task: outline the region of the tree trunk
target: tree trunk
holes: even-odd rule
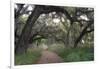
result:
[[[82,31],[79,36],[76,40],[74,44],[74,48],[76,48],[79,42],[80,42],[84,35],[93,31],[95,30],[93,29],[92,29],[89,31],[87,31],[87,27],[88,29],[93,23],[94,22],[90,23],[92,22],[88,23],[87,25]]]
[[[31,15],[29,17],[27,21],[25,26],[22,31],[21,36],[20,36],[15,48],[15,53],[18,54],[25,53],[27,51],[28,45],[27,47],[29,39],[31,35],[32,28],[34,24],[40,15],[41,11],[40,12],[40,7],[38,6],[36,6],[33,11]]]

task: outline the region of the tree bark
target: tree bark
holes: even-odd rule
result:
[[[18,41],[15,48],[15,53],[18,54],[25,53],[27,51],[27,47],[29,39],[30,38],[33,25],[36,21],[40,15],[41,11],[40,12],[40,7],[38,6],[36,6],[33,11],[31,15],[29,17],[24,28],[23,29]]]

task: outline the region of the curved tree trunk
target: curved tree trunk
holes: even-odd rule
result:
[[[30,38],[33,25],[36,21],[40,15],[41,11],[40,12],[40,7],[38,6],[36,6],[33,11],[31,15],[29,17],[27,21],[25,26],[22,31],[21,36],[20,36],[15,48],[15,53],[18,54],[25,53],[26,52],[29,39]]]
[[[32,13],[29,17],[24,28],[23,29],[21,34],[17,43],[16,42],[15,53],[18,54],[25,53],[26,52],[28,45],[27,47],[30,37],[31,37],[31,33],[33,25],[40,15],[40,14],[45,13],[46,14],[54,11],[58,13],[59,12],[64,13],[71,21],[72,24],[72,19],[68,13],[65,9],[59,7],[49,6],[45,7],[47,6],[42,6],[36,5]]]

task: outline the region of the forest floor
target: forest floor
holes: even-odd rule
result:
[[[62,58],[55,53],[50,51],[44,50],[46,51],[43,51],[40,58],[37,63],[39,64],[52,63],[58,63],[63,62]]]
[[[50,47],[49,49],[45,49],[45,50],[40,48],[36,48],[32,49],[33,48],[28,49],[27,53],[23,54],[15,55],[15,65],[21,65],[36,64],[42,64],[55,63],[70,62],[86,61],[93,61],[94,59],[94,47],[90,47],[76,48],[62,48],[58,46],[56,47],[52,46],[54,47]]]

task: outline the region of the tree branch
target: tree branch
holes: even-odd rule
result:
[[[87,28],[91,26],[93,23],[93,21],[90,21],[87,25],[83,30],[79,36],[76,40],[74,46],[74,48],[77,47],[78,42],[82,39],[84,35],[93,31],[94,29],[89,30],[91,31],[87,31]],[[92,22],[92,23],[91,24],[91,22]]]

